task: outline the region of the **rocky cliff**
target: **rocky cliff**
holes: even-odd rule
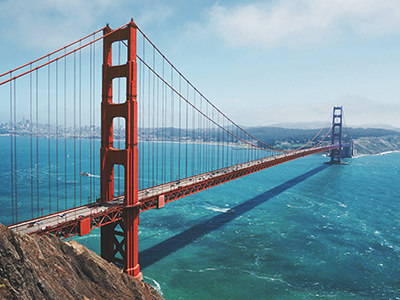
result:
[[[156,300],[163,299],[151,286],[123,273],[118,267],[106,261],[85,247],[75,241],[63,242],[54,236],[48,235],[40,236],[34,235],[30,236],[17,234],[0,224],[0,299],[85,299],[131,299]]]

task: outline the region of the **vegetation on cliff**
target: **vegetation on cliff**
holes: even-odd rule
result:
[[[39,236],[35,235],[31,236],[15,233],[0,224],[0,299],[85,299],[120,299],[159,300],[164,299],[150,285],[125,274],[116,266],[106,261],[85,247],[75,241],[64,242],[51,235]]]
[[[376,154],[384,152],[400,150],[400,131],[377,128],[345,128],[343,130],[343,138],[344,142],[353,141],[357,154]],[[313,138],[318,129],[297,129],[273,127],[252,127],[247,130],[261,140],[280,149],[290,149],[299,147],[306,143]],[[324,131],[316,138],[316,142],[323,137],[326,131]],[[328,135],[328,142],[330,139]]]
[[[400,135],[387,135],[389,136],[373,137],[363,137],[353,140],[355,149],[357,150],[357,154],[376,154],[391,151],[400,151]]]

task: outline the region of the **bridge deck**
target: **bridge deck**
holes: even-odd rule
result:
[[[138,196],[139,200],[137,206],[141,212],[158,207],[160,196],[164,196],[164,202],[167,203],[201,191],[223,183],[279,164],[305,156],[338,148],[338,145],[331,145],[296,151],[256,160],[246,163],[239,164],[179,180],[171,182],[140,191]],[[42,234],[47,232],[55,234],[61,238],[65,238],[78,234],[82,235],[88,233],[92,229],[117,221],[122,218],[123,209],[129,209],[124,204],[124,196],[120,196],[115,198],[112,202],[104,203],[98,202],[55,213],[15,224],[8,227],[17,232],[32,234],[37,233]],[[84,229],[82,224],[86,224],[87,229]]]

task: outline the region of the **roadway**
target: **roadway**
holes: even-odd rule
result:
[[[158,199],[159,196],[172,193],[175,191],[188,189],[190,186],[199,185],[198,183],[215,181],[215,179],[224,178],[233,173],[240,173],[241,171],[254,169],[255,166],[268,164],[272,166],[282,162],[308,155],[329,150],[338,146],[323,146],[321,147],[313,148],[313,152],[308,149],[294,151],[235,165],[186,178],[145,189],[138,192],[138,202],[137,206],[143,207],[151,200]],[[104,203],[97,202],[59,212],[29,220],[8,226],[11,229],[16,232],[30,234],[35,232],[40,233],[68,224],[72,224],[79,223],[82,219],[99,217],[108,213],[108,211],[114,211],[123,208],[124,196],[115,197],[112,202]],[[196,192],[204,189],[248,174],[246,173],[238,176],[231,179],[220,182],[195,191]],[[149,209],[145,208],[140,210],[142,211]],[[253,173],[253,171],[247,173]],[[175,198],[177,199],[183,196]],[[173,199],[167,202],[175,200]],[[154,208],[154,205],[150,208]]]

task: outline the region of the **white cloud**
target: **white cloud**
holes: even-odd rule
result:
[[[146,10],[142,13],[139,16],[137,20],[135,18],[135,22],[136,22],[138,26],[144,26],[148,24],[159,22],[163,22],[165,21],[175,13],[175,9],[173,7],[165,5],[164,3],[160,3],[160,4],[152,6],[151,8]]]
[[[173,9],[169,6],[156,2],[149,4],[143,0],[95,0],[70,0],[66,1],[44,0],[2,0],[0,3],[0,34],[2,43],[6,40],[10,41],[19,46],[44,50],[50,50],[82,37],[104,26],[109,23],[112,28],[116,28],[130,21],[131,17],[135,17],[135,21],[141,25],[149,23],[162,23],[174,13]]]
[[[0,2],[1,20],[2,25],[1,30],[2,35],[6,37],[10,40],[27,47],[32,47],[46,49],[62,46],[66,42],[78,38],[88,33],[94,28],[94,24],[98,23],[98,17],[100,16],[111,7],[111,2],[105,0],[97,1],[81,1],[77,0],[63,1],[41,0],[30,1],[16,0],[8,0]],[[98,29],[104,24],[98,24]]]
[[[258,3],[228,7],[218,4],[213,6],[209,11],[206,30],[213,31],[231,45],[246,46],[250,45],[268,48],[283,45],[295,46],[311,44],[339,37],[349,32],[363,36],[378,36],[400,32],[400,2],[395,0],[278,0],[273,2],[263,3]]]

